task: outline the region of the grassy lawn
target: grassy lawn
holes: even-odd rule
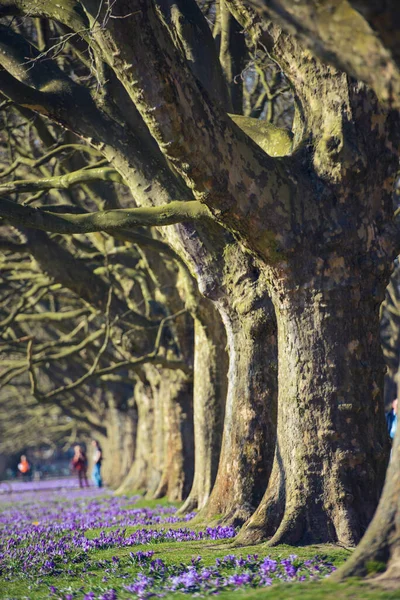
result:
[[[220,539],[210,539],[187,541],[151,541],[145,544],[121,546],[113,541],[111,547],[82,549],[71,546],[59,561],[57,555],[49,572],[41,570],[41,565],[46,556],[32,568],[28,557],[25,561],[21,557],[30,544],[42,542],[41,536],[27,527],[27,537],[20,540],[21,552],[14,560],[7,557],[6,543],[14,546],[4,526],[0,524],[0,540],[4,554],[0,577],[0,599],[5,600],[29,599],[36,600],[52,598],[65,600],[90,598],[106,600],[155,597],[162,593],[162,598],[173,599],[204,596],[202,589],[187,588],[187,593],[173,592],[154,588],[157,595],[151,594],[152,589],[133,592],[125,589],[141,575],[150,576],[157,583],[165,572],[173,576],[182,572],[183,566],[196,565],[197,572],[202,573],[218,569],[218,577],[228,578],[235,574],[252,573],[266,556],[279,565],[281,560],[296,554],[293,564],[298,565],[304,561],[311,561],[318,555],[320,563],[331,563],[337,568],[349,555],[349,551],[332,545],[322,545],[297,548],[286,546],[268,548],[264,545],[241,548],[233,547],[232,540]],[[280,600],[298,599],[307,600],[342,600],[355,599],[400,600],[400,591],[390,592],[373,587],[370,581],[351,581],[344,584],[333,584],[324,576],[320,581],[283,582],[274,579],[271,585],[260,585],[257,578],[245,585],[229,586],[218,593],[222,600],[245,598]],[[124,503],[114,504],[113,519],[118,518],[123,521],[125,537],[140,529],[149,528],[155,531],[162,529],[177,530],[184,528],[196,529],[186,522],[149,524],[145,526],[138,524],[129,525],[128,510],[145,508],[157,515],[157,506],[170,507],[168,503],[125,498]],[[83,535],[89,540],[95,540],[122,525],[110,523],[106,526],[86,528]],[[155,553],[144,563],[138,564],[131,555],[142,551]],[[111,502],[110,498],[98,501],[103,504],[88,506],[87,510],[100,513],[107,508],[107,502]],[[15,506],[3,504],[0,508],[0,517],[8,511],[15,511]],[[54,539],[66,533],[52,533],[51,522],[44,537],[54,535]],[[148,566],[162,560],[161,572]],[[244,557],[244,566],[238,567],[234,557]],[[82,513],[81,518],[85,519],[85,503],[81,504]],[[259,555],[255,558],[246,559],[248,555]],[[230,558],[227,563],[223,563],[228,554]],[[73,510],[78,511],[75,504]],[[201,556],[201,561],[195,558]]]

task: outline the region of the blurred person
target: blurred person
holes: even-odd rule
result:
[[[103,457],[102,452],[101,446],[97,440],[92,440],[92,446],[94,447],[93,460],[93,468],[92,477],[93,481],[97,487],[101,488],[103,484],[101,474],[101,466]]]
[[[73,469],[77,472],[78,476],[79,484],[80,488],[84,488],[84,482],[86,487],[89,487],[87,476],[87,461],[86,454],[82,447],[78,443],[74,447],[74,455],[72,459],[72,465]]]
[[[31,467],[27,459],[26,455],[21,455],[20,459],[20,463],[18,464],[18,468],[19,472],[24,480],[28,480],[30,478],[31,468]]]
[[[389,435],[393,442],[397,428],[398,414],[398,400],[397,398],[392,401],[392,408],[386,415],[386,422]]]

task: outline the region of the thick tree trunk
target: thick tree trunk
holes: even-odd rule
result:
[[[104,420],[106,424],[107,434],[104,439],[99,440],[102,446],[104,459],[102,469],[103,478],[106,484],[111,487],[118,487],[128,474],[134,460],[136,441],[137,415],[136,408],[128,408],[125,410],[121,410],[116,407],[111,399],[109,399],[109,407],[105,416]]]
[[[183,501],[188,495],[193,481],[194,461],[193,403],[193,384],[187,377],[177,371],[163,375],[160,390],[160,399],[163,403],[164,435],[163,448],[163,455],[164,466],[160,482],[152,497],[159,498],[166,496],[171,501]]]
[[[166,495],[170,500],[179,501],[187,497],[192,484],[194,468],[192,382],[178,371],[160,371],[149,365],[144,368],[145,374],[140,382],[135,387],[135,397],[138,413],[137,437],[134,464],[117,492],[140,491],[150,498],[159,498]]]
[[[270,538],[270,545],[303,543],[338,542],[351,546],[357,543],[365,531],[374,513],[382,487],[388,456],[382,397],[384,366],[379,340],[379,282],[374,281],[375,285],[362,285],[368,276],[363,272],[358,280],[354,271],[352,281],[346,286],[335,286],[335,281],[325,281],[324,289],[318,289],[315,279],[310,286],[287,285],[284,294],[277,294],[274,300],[278,325],[279,383],[277,440],[274,464],[269,485],[259,508],[238,536],[241,543],[251,543]],[[336,264],[345,263],[338,257]]]
[[[395,439],[385,484],[380,502],[372,522],[356,550],[345,564],[334,574],[333,579],[339,581],[348,577],[359,576],[385,571],[377,580],[396,588],[400,588],[400,458],[400,436],[398,431]]]
[[[143,380],[138,382],[135,387],[135,392],[134,396],[138,414],[137,435],[136,440],[135,459],[126,477],[117,491],[118,493],[135,491],[148,492],[152,490],[154,492],[157,487],[160,480],[163,466],[162,456],[158,456],[154,463],[154,448],[162,448],[163,439],[159,437],[163,433],[162,420],[162,413],[159,402],[157,406],[157,391],[155,386],[150,385],[149,381],[143,376]]]
[[[199,514],[199,519],[206,520],[223,514],[223,522],[240,525],[253,513],[260,501],[267,484],[272,465],[276,428],[276,401],[277,387],[276,358],[276,328],[272,305],[265,292],[251,308],[246,304],[248,296],[230,298],[230,306],[225,302],[220,304],[220,310],[226,328],[229,357],[228,387],[221,454],[216,481],[208,503]]]
[[[202,300],[198,316],[195,321],[195,349],[193,401],[194,405],[194,421],[195,471],[193,484],[188,498],[179,512],[187,512],[204,507],[211,493],[217,472],[221,446],[227,383],[227,377],[228,359],[226,351],[226,338],[224,328],[220,317],[211,303],[206,300]]]
[[[398,33],[400,21],[398,2],[394,0],[388,0],[381,2],[374,0],[326,0],[317,6],[313,0],[275,0],[271,2],[264,0],[252,0],[251,4],[256,7],[267,23],[271,20],[299,39],[304,47],[308,47],[314,55],[319,56],[323,62],[330,63],[357,79],[366,82],[377,94],[382,99],[398,109],[400,100],[400,45]],[[240,6],[242,3],[237,0],[228,0],[228,5]]]

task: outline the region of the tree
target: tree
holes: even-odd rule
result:
[[[396,1],[382,3],[364,0],[350,0],[339,3],[328,0],[316,9],[315,5],[307,0],[295,4],[282,0],[268,4],[262,0],[252,0],[264,16],[276,18],[283,27],[298,37],[319,56],[367,83],[375,90],[380,100],[398,110],[400,105],[399,70],[399,11]],[[377,511],[364,537],[353,555],[334,576],[338,581],[350,576],[383,572],[379,579],[397,585],[399,578],[399,550],[400,530],[398,525],[400,512],[399,497],[399,459],[400,439],[398,434],[393,445],[390,464],[387,472],[385,484]],[[395,342],[397,331],[397,291],[398,265],[395,270],[387,290],[383,311],[382,341],[387,363],[391,373],[398,371],[398,357]],[[351,40],[351,44],[345,44],[346,39]]]
[[[199,285],[206,295],[214,300],[230,332],[228,336],[228,344],[231,356],[238,356],[237,349],[245,341],[249,351],[242,353],[241,368],[232,367],[232,375],[229,379],[229,405],[230,422],[226,423],[226,447],[230,449],[220,464],[222,472],[231,471],[232,455],[242,464],[241,471],[247,476],[242,480],[231,473],[230,480],[236,482],[234,495],[226,494],[223,512],[234,511],[249,491],[253,502],[247,502],[246,518],[254,510],[260,498],[260,492],[268,474],[272,457],[274,433],[266,401],[272,406],[272,416],[276,390],[276,376],[268,360],[257,368],[253,368],[256,355],[251,346],[260,346],[260,340],[248,336],[248,325],[251,321],[251,311],[260,309],[260,299],[266,287],[263,282],[258,283],[259,273],[250,257],[244,255],[239,246],[217,226],[207,223],[207,227],[194,229],[190,226],[179,227],[178,238],[176,232],[170,232],[171,243],[182,253],[182,244],[185,248],[183,254],[196,274]],[[133,126],[142,133],[140,139],[134,137],[132,129],[120,127],[118,121],[110,119],[103,109],[98,111],[88,95],[88,112],[84,120],[89,124],[94,113],[104,123],[103,133],[109,132],[112,144],[123,142],[124,149],[129,149],[128,155],[117,152],[129,173],[131,189],[135,197],[145,203],[161,202],[173,199],[174,195],[184,193],[191,197],[191,192],[173,173],[167,170],[164,157],[154,149],[154,143],[138,121],[121,89],[117,87],[116,92],[120,106],[124,101],[126,105],[125,114],[135,117]],[[194,203],[178,206],[185,211],[179,216],[152,211],[165,223],[184,218],[186,209],[197,214],[199,205]],[[249,456],[243,454],[243,435],[247,436],[248,444],[257,441],[259,447]],[[275,336],[273,333],[266,347],[273,363],[275,359]],[[253,374],[258,380],[257,385],[264,394],[257,399],[251,395],[253,389],[252,378]],[[232,278],[240,268],[242,285],[233,290]],[[237,380],[238,374],[249,373],[249,378],[239,387]],[[268,415],[266,421],[261,420],[257,406],[263,407],[264,413]],[[243,418],[236,421],[231,418],[240,408]],[[116,105],[112,104],[108,109],[109,113],[116,115]],[[214,429],[216,424],[209,420],[207,426]],[[137,171],[132,171],[131,164],[136,165]],[[242,315],[246,315],[242,331]],[[114,213],[125,217],[126,213]],[[269,305],[269,299],[261,300]],[[64,77],[57,68],[58,76]],[[85,93],[83,88],[74,88]],[[94,128],[91,134],[98,135]],[[223,486],[227,482],[222,478]]]
[[[400,314],[399,309],[399,303],[400,287],[399,283],[400,271],[397,260],[385,295],[385,300],[381,308],[381,341],[385,359],[387,366],[387,372],[385,378],[385,405],[387,409],[395,397],[396,399],[399,362],[399,342],[400,338],[399,321]]]
[[[399,548],[400,532],[399,525],[400,503],[400,482],[398,462],[400,455],[400,436],[396,434],[393,446],[391,458],[384,487],[379,505],[372,521],[365,535],[353,554],[333,577],[339,581],[349,577],[383,573],[379,578],[398,587],[399,577]]]
[[[250,2],[267,21],[271,20],[296,37],[318,57],[371,86],[383,102],[388,103],[398,109],[400,108],[400,45],[398,37],[400,22],[397,0],[389,0],[383,3],[375,0],[347,0],[340,2],[333,0],[325,0],[316,7],[312,0],[301,0],[295,3],[288,0],[275,0],[271,3],[264,0],[252,0]],[[235,5],[240,8],[241,3],[234,0],[227,0],[229,4]]]
[[[139,266],[132,249],[121,247],[113,254],[108,246],[106,271],[111,285],[104,316],[99,309],[101,286],[107,283],[99,276],[104,267],[98,267],[93,271],[44,234],[40,234],[38,241],[29,236],[30,244],[20,244],[19,253],[26,253],[28,249],[46,271],[48,275],[40,274],[42,291],[26,263],[5,261],[11,277],[6,277],[8,295],[2,307],[7,316],[2,320],[3,351],[8,357],[2,361],[2,372],[0,378],[5,395],[9,393],[10,385],[26,387],[28,372],[31,379],[31,389],[28,395],[30,405],[35,398],[39,414],[55,405],[70,419],[86,424],[86,430],[103,439],[107,459],[105,464],[108,484],[118,484],[131,465],[137,418],[133,401],[133,391],[137,372],[151,364],[154,372],[148,373],[149,385],[157,385],[158,369],[164,369],[165,391],[173,395],[173,386],[166,383],[173,380],[185,393],[180,392],[180,401],[185,411],[176,418],[175,444],[169,443],[169,451],[175,463],[184,458],[187,464],[176,470],[173,477],[167,477],[170,495],[182,499],[189,490],[171,491],[174,486],[190,485],[193,467],[190,457],[192,423],[191,412],[192,395],[190,365],[182,359],[183,348],[175,346],[179,339],[168,324],[179,318],[174,315],[154,320],[154,313],[147,316],[147,335],[143,336],[143,315],[141,325],[131,319],[133,299],[132,287],[133,265]],[[33,279],[33,283],[22,296],[22,302],[10,303],[10,283],[16,280],[15,270],[19,281]],[[84,283],[92,282],[82,295],[86,302],[71,295],[60,283],[53,284],[50,275],[78,293]],[[164,447],[155,461],[161,468],[164,463]],[[123,268],[129,272],[130,282],[127,288]],[[158,430],[162,441],[167,434],[163,426]],[[87,269],[86,278],[80,277],[80,269]],[[175,376],[169,375],[171,368],[180,370]],[[168,414],[173,416],[177,411],[173,405]],[[35,251],[37,242],[41,252]],[[187,439],[181,443],[182,433]],[[190,322],[187,328],[190,339]],[[146,281],[140,287],[145,290]],[[51,302],[54,293],[57,298]],[[180,317],[186,312],[181,310]]]
[[[283,33],[275,23],[259,20],[244,2],[226,3],[253,46],[269,53],[282,69],[295,97],[297,110],[291,132],[242,115],[234,115],[214,84],[221,70],[209,36],[205,45],[203,20],[194,3],[120,1],[111,8],[92,0],[41,3],[29,1],[29,14],[60,22],[92,49],[97,76],[109,95],[101,100],[58,68],[54,61],[42,61],[32,45],[15,33],[4,34],[0,88],[10,100],[41,113],[72,130],[104,156],[128,186],[140,208],[75,215],[36,210],[2,200],[0,214],[11,222],[65,234],[104,230],[115,232],[137,225],[160,226],[190,222],[165,233],[166,239],[185,258],[203,293],[216,304],[225,322],[230,356],[229,379],[221,458],[215,486],[207,506],[217,506],[239,523],[251,513],[268,478],[269,483],[259,508],[241,532],[242,542],[271,538],[269,543],[338,541],[354,545],[364,532],[378,503],[387,461],[387,443],[380,392],[384,368],[379,341],[379,310],[397,243],[391,193],[397,165],[398,115],[390,106],[381,105],[372,90],[313,57],[292,35]],[[271,451],[274,447],[274,370],[260,362],[260,354],[269,352],[273,363],[273,327],[256,318],[258,309],[265,319],[270,294],[274,305],[278,329],[279,385],[276,452],[271,474]],[[28,13],[25,0],[9,0],[0,4],[3,15]],[[179,16],[190,5],[199,28],[181,29]],[[22,56],[32,56],[32,69],[25,68]],[[208,82],[204,78],[201,61],[208,61]],[[241,515],[235,510],[239,500],[244,509]],[[199,57],[199,38],[205,52]],[[124,117],[116,109],[124,105]]]
[[[168,256],[167,263],[158,262],[170,284],[178,272],[172,251],[161,242],[141,235],[125,237],[141,242],[141,248],[114,243],[108,236],[86,237],[67,241],[51,239],[44,233],[32,230],[19,231],[24,243],[17,242],[10,228],[3,228],[1,250],[5,255],[2,265],[4,294],[1,323],[4,355],[3,372],[0,377],[6,399],[11,385],[21,390],[21,396],[27,396],[26,381],[30,364],[34,388],[28,396],[29,404],[38,407],[34,412],[38,417],[55,404],[59,413],[67,415],[67,430],[76,429],[73,421],[84,424],[87,435],[91,433],[102,440],[107,458],[104,465],[107,483],[117,485],[130,468],[133,457],[137,413],[132,403],[136,372],[151,362],[165,369],[181,368],[184,372],[173,377],[175,382],[186,381],[186,394],[180,393],[181,404],[186,408],[176,420],[175,444],[169,444],[171,457],[182,466],[167,478],[171,497],[181,499],[189,492],[181,487],[183,481],[188,488],[193,476],[193,466],[188,449],[193,445],[190,434],[192,426],[191,409],[190,341],[182,348],[185,330],[191,340],[190,319],[178,334],[173,332],[176,318],[164,311],[180,312],[176,319],[182,318],[182,304],[173,286],[172,293],[161,292],[165,285],[150,267],[143,248],[154,247]],[[16,160],[6,174],[19,173],[28,167],[31,185],[36,170],[61,166],[53,161],[63,156],[61,169],[65,169],[83,147],[77,143],[59,147],[43,154],[38,139],[31,148],[29,137],[22,134],[32,126],[12,110],[6,121],[11,138],[6,147],[11,147]],[[51,201],[58,191],[41,192],[42,200]],[[164,460],[164,447],[154,462],[162,467]],[[79,195],[71,191],[68,196],[79,203]],[[103,190],[103,196],[112,202],[110,190]],[[154,365],[151,380],[160,378]],[[166,433],[163,425],[159,431],[162,441]],[[187,437],[180,447],[181,437],[180,428]],[[97,183],[97,190],[91,190],[91,201],[100,188]],[[41,123],[41,132],[51,132]],[[140,305],[145,306],[144,314],[137,310]],[[25,158],[31,154],[38,156],[35,160]],[[170,414],[177,413],[172,406]],[[31,361],[26,360],[27,350]]]
[[[29,243],[10,245],[12,251],[18,250],[21,258],[30,252],[43,269],[41,273],[31,263],[5,260],[4,286],[7,292],[2,303],[2,317],[3,358],[0,379],[7,405],[11,387],[21,389],[20,395],[38,409],[33,412],[38,416],[55,405],[60,413],[68,416],[67,429],[71,430],[73,422],[85,424],[86,432],[102,439],[107,457],[105,465],[108,484],[118,485],[130,466],[135,438],[136,414],[133,400],[136,372],[150,363],[166,368],[180,368],[185,371],[174,377],[175,381],[186,381],[190,388],[191,377],[188,365],[181,360],[172,360],[173,353],[168,348],[175,339],[162,334],[159,321],[148,321],[147,326],[154,324],[144,339],[139,325],[131,320],[133,267],[138,261],[131,249],[120,247],[113,253],[108,243],[108,255],[97,254],[107,260],[107,272],[111,285],[105,320],[99,309],[99,299],[107,292],[106,281],[98,275],[105,267],[97,267],[93,272],[53,240],[40,233],[38,238],[28,234]],[[176,473],[174,481],[191,481],[193,467],[187,450],[191,445],[191,441],[179,449],[179,432],[176,445],[170,444],[170,451],[177,464],[181,454],[187,455],[187,466]],[[191,389],[181,399],[187,414],[180,416],[179,426],[183,432],[191,428]],[[84,283],[93,285],[84,288],[83,301],[61,286],[60,280],[78,295]],[[18,293],[24,281],[28,286],[19,302],[11,303],[10,299]],[[130,274],[130,285],[125,287],[123,266]],[[148,348],[147,356],[145,342],[158,346],[157,352]],[[28,371],[31,377],[32,390],[26,391]],[[174,319],[160,321],[164,331]],[[119,316],[110,322],[110,311],[117,311]],[[162,450],[156,462],[162,466],[164,460]],[[81,240],[81,249],[90,250]],[[99,260],[92,252],[90,261]],[[159,435],[167,435],[162,426]],[[169,479],[171,490],[175,484]],[[144,290],[146,281],[139,287]],[[169,380],[167,373],[163,379]]]

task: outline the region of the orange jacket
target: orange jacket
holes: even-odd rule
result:
[[[27,460],[24,460],[19,463],[18,467],[21,473],[26,473],[30,470],[30,466]]]

